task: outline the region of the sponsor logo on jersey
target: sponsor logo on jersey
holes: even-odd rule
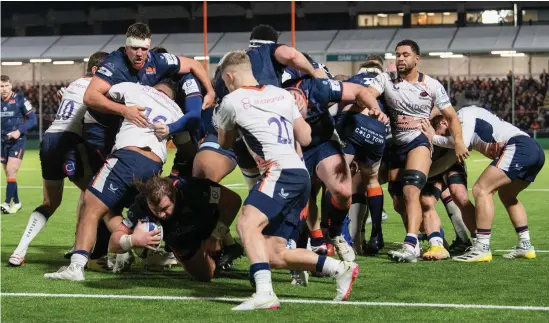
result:
[[[164,53],[160,55],[164,56],[162,57],[165,58],[168,65],[177,65],[178,61],[178,57],[172,54],[166,53]]]
[[[420,93],[420,96],[423,97],[427,97],[428,95],[429,94],[425,91],[424,91]]]
[[[98,73],[105,75],[107,77],[112,77],[113,75],[113,73],[107,69],[107,68],[103,66],[104,67],[100,67],[97,72]]]
[[[182,88],[187,96],[188,95],[195,93],[200,92],[197,82],[193,79],[188,79],[190,80],[185,81],[182,87]]]
[[[284,199],[286,199],[289,195],[289,193],[285,193],[284,191],[284,187],[283,189],[282,187],[279,193],[279,197],[280,196]]]
[[[221,192],[221,188],[219,187],[210,187],[210,198],[209,203],[212,204],[219,204]]]
[[[156,74],[156,68],[150,66],[148,67],[147,67],[145,71],[147,75],[151,75]]]
[[[330,86],[333,92],[334,91],[341,91],[341,83],[338,81],[333,80],[329,80]]]

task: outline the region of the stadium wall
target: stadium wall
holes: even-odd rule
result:
[[[544,69],[548,71],[549,55],[540,55],[538,56],[529,56],[510,58],[475,56],[456,59],[446,59],[423,57],[420,62],[419,69],[426,74],[434,76],[442,76],[501,77],[506,76],[511,69],[515,75],[529,75],[538,76]],[[65,82],[74,80],[84,75],[86,62],[79,62],[72,65],[34,64],[26,63],[20,66],[2,66],[2,74],[10,75],[15,83],[25,83],[38,82],[42,72],[42,82]],[[362,61],[351,61],[337,62],[329,61],[325,64],[333,74],[353,75],[358,70]],[[209,72],[212,77],[217,64],[209,64]],[[387,66],[395,60],[386,60]]]

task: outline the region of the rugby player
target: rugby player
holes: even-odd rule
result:
[[[457,116],[443,87],[439,82],[422,73],[418,72],[417,67],[420,57],[420,50],[418,44],[411,40],[403,40],[398,43],[395,50],[397,73],[382,73],[375,78],[371,85],[367,88],[376,98],[383,94],[387,103],[387,107],[391,121],[391,127],[395,143],[390,159],[389,188],[396,209],[407,215],[407,232],[402,249],[390,253],[390,257],[396,261],[415,262],[419,256],[419,249],[417,235],[421,225],[422,215],[420,200],[420,193],[426,183],[431,161],[431,144],[425,135],[421,131],[421,120],[429,118],[433,107],[440,109],[441,113],[448,121],[452,135],[456,141],[455,151],[459,162],[463,162],[468,155],[468,151],[464,144],[461,135],[461,128]],[[431,236],[440,244],[435,249],[443,248],[443,242],[440,232],[434,231]]]
[[[520,258],[532,259],[536,257],[535,249],[531,244],[526,211],[523,205],[517,198],[518,194],[526,188],[533,182],[545,163],[545,156],[540,144],[518,128],[509,123],[502,120],[485,109],[475,106],[470,106],[459,109],[458,116],[463,126],[463,136],[465,145],[490,157],[490,143],[503,143],[504,147],[500,154],[494,159],[477,180],[472,189],[475,203],[476,240],[472,248],[464,254],[453,258],[453,260],[465,262],[488,262],[492,260],[490,247],[491,231],[494,215],[493,195],[497,192],[510,217],[518,237],[518,242],[513,251],[503,256],[510,259]],[[452,149],[455,145],[453,138],[447,136],[448,132],[448,126],[440,122],[438,130],[446,136],[435,135],[429,123],[424,123],[424,127],[432,138],[433,144]]]
[[[1,103],[1,141],[0,158],[7,180],[6,193],[5,202],[0,205],[0,209],[3,214],[14,214],[22,208],[19,198],[18,193],[16,177],[24,155],[26,143],[26,133],[37,125],[37,120],[31,104],[22,94],[12,92],[12,83],[8,75],[1,75],[0,81]]]
[[[96,52],[89,57],[86,75],[70,84],[63,93],[55,119],[43,136],[40,147],[40,158],[43,182],[43,203],[32,212],[25,230],[17,247],[9,259],[9,264],[13,266],[19,266],[23,265],[27,250],[32,241],[43,228],[48,220],[61,204],[63,195],[64,178],[67,177],[84,192],[93,174],[89,168],[87,156],[81,135],[82,131],[82,123],[86,107],[83,103],[83,97],[93,75],[94,75],[108,53],[104,52]]]
[[[149,180],[137,185],[140,194],[129,209],[125,218],[117,216],[110,220],[109,226],[118,228],[112,234],[109,246],[109,251],[121,253],[128,252],[133,247],[142,247],[154,249],[160,242],[156,231],[151,232],[140,230],[139,221],[146,220],[158,219],[162,227],[164,240],[169,249],[173,251],[176,257],[183,265],[187,273],[197,280],[206,282],[212,280],[216,267],[214,253],[220,250],[222,240],[227,233],[241,206],[241,200],[239,195],[223,186],[207,179],[203,179],[171,176],[167,177],[155,176]]]
[[[281,306],[272,288],[270,267],[310,271],[316,270],[336,278],[337,286],[336,300],[345,300],[349,295],[354,281],[358,274],[358,265],[354,263],[334,260],[305,249],[286,249],[287,238],[296,228],[302,212],[306,206],[310,192],[310,177],[295,149],[296,144],[306,146],[311,142],[310,128],[299,112],[292,95],[288,92],[270,85],[260,85],[254,76],[252,65],[246,51],[228,53],[221,65],[222,78],[230,92],[224,99],[218,109],[219,143],[225,148],[231,148],[238,129],[247,147],[254,158],[262,175],[245,201],[242,213],[237,222],[237,229],[251,264],[250,269],[250,279],[256,288],[256,293],[249,299],[232,310],[274,309]]]
[[[113,152],[89,184],[84,196],[84,203],[82,209],[82,215],[79,221],[76,238],[76,246],[71,258],[70,266],[61,268],[58,272],[44,275],[45,279],[77,280],[84,280],[84,267],[87,263],[90,251],[96,241],[96,228],[99,221],[110,212],[110,216],[120,214],[123,208],[131,205],[137,194],[134,184],[135,181],[145,181],[161,171],[166,159],[166,140],[159,140],[153,129],[139,127],[125,118],[116,137]],[[176,90],[175,83],[172,79],[168,78],[163,80],[153,88],[128,82],[120,83],[110,88],[108,94],[112,99],[123,103],[131,108],[138,105],[147,107],[145,111],[148,123],[154,123],[161,122],[171,124],[183,117],[181,110],[173,100]],[[175,134],[182,129],[171,129]]]

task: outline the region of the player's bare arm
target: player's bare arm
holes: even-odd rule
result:
[[[376,93],[369,91],[370,87],[365,87],[361,85],[345,82],[343,82],[342,101],[355,101],[359,107],[363,109],[363,113],[367,114],[371,116],[384,123],[388,123],[388,117],[383,113],[382,113],[378,103]],[[373,91],[377,92],[374,88]]]
[[[454,139],[456,157],[460,163],[464,163],[465,159],[469,157],[469,152],[463,140],[462,131],[461,125],[457,114],[453,107],[449,107],[441,110],[441,112],[447,121],[449,125],[449,129],[451,134]]]
[[[98,77],[94,76],[84,95],[83,102],[90,108],[97,111],[105,113],[116,114],[121,116],[140,127],[147,127],[148,121],[142,112],[146,108],[139,106],[127,106],[110,100],[106,95],[112,86],[107,82]]]
[[[274,54],[275,59],[280,63],[291,67],[304,72],[311,76],[318,78],[328,78],[324,71],[320,68],[316,70],[303,54],[294,48],[287,46],[281,46],[277,48]]]
[[[308,146],[311,142],[311,128],[309,124],[302,118],[298,118],[294,120],[294,132],[295,140],[302,146]]]

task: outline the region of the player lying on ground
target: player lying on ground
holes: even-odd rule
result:
[[[12,92],[12,84],[8,75],[1,75],[0,85],[1,99],[1,135],[0,158],[7,181],[5,202],[0,205],[0,211],[4,214],[14,214],[23,207],[19,200],[17,187],[16,176],[22,161],[26,144],[26,136],[27,131],[35,127],[37,123],[36,116],[30,103],[24,96],[19,93]],[[13,199],[13,205],[10,204]]]
[[[306,206],[310,192],[310,177],[295,149],[296,143],[306,146],[311,142],[310,128],[301,115],[291,94],[284,90],[268,85],[260,85],[254,77],[249,57],[244,51],[228,53],[221,65],[222,78],[230,92],[223,100],[218,110],[219,142],[223,148],[231,148],[238,130],[250,152],[256,161],[262,175],[245,201],[242,213],[237,222],[237,229],[251,264],[250,269],[250,279],[256,288],[256,293],[248,300],[233,309],[244,310],[278,308],[280,304],[273,290],[270,267],[322,272],[336,278],[337,286],[336,300],[345,300],[349,295],[354,281],[358,274],[358,265],[351,262],[344,262],[322,256],[305,249],[287,249],[286,244],[288,237],[296,227],[302,212]]]
[[[125,119],[116,138],[113,152],[90,183],[85,193],[81,217],[78,226],[76,237],[76,249],[72,255],[70,266],[62,268],[58,273],[45,274],[45,279],[84,280],[84,274],[83,270],[88,260],[89,253],[95,242],[98,222],[110,212],[111,215],[121,214],[122,209],[129,206],[134,202],[137,192],[133,183],[140,180],[145,181],[161,171],[163,164],[166,160],[166,140],[159,140],[153,129],[139,127]],[[147,106],[147,118],[153,119],[148,123],[162,122],[171,124],[183,117],[181,110],[173,100],[175,91],[175,84],[172,79],[164,79],[153,88],[127,82],[118,84],[110,88],[109,95],[112,99],[130,106]],[[171,129],[176,134],[178,129]]]
[[[127,212],[127,217],[116,216],[109,221],[109,227],[117,227],[111,236],[109,247],[110,252],[121,253],[127,252],[133,247],[143,247],[154,250],[160,243],[157,230],[151,232],[143,230],[140,226],[140,221],[157,219],[162,226],[164,242],[183,265],[187,273],[197,280],[206,282],[211,280],[216,269],[215,254],[221,250],[221,242],[235,218],[241,206],[241,200],[239,195],[223,186],[206,179],[179,177],[163,177],[155,176],[146,182],[136,185],[141,194]]]
[[[525,208],[517,198],[518,194],[533,182],[545,163],[545,156],[540,144],[516,127],[500,119],[485,109],[476,106],[464,107],[458,112],[458,116],[463,126],[463,136],[465,145],[486,155],[491,143],[505,143],[503,150],[483,172],[473,187],[473,195],[475,199],[476,241],[473,247],[468,253],[452,258],[457,261],[470,262],[488,262],[492,260],[490,248],[491,228],[494,216],[494,204],[493,199],[495,192],[497,192],[510,217],[518,236],[518,242],[515,248],[511,253],[504,255],[505,258],[522,258],[531,259],[536,257],[534,248],[531,244]],[[443,147],[450,148],[454,147],[454,142],[451,137],[447,137],[448,129],[446,124],[440,122],[437,130],[446,136],[436,135],[428,122],[423,122],[425,134],[432,137],[433,144]]]
[[[60,205],[63,198],[64,178],[68,177],[81,191],[85,191],[88,183],[93,175],[90,169],[87,156],[82,137],[82,121],[87,108],[83,103],[84,93],[92,77],[108,54],[104,52],[96,52],[90,56],[86,76],[71,83],[64,92],[55,119],[44,135],[40,145],[40,158],[43,182],[43,203],[33,211],[19,243],[9,260],[9,264],[15,266],[23,265],[27,250],[32,241],[42,229]]]

